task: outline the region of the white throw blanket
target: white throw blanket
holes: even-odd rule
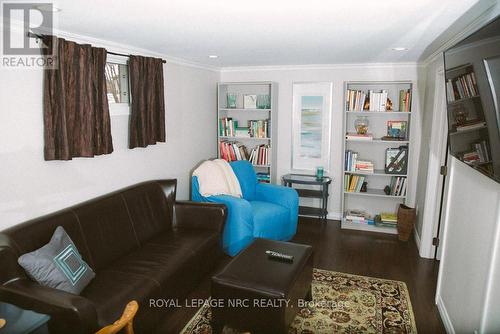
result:
[[[241,187],[237,178],[228,162],[222,159],[217,159],[213,160],[208,160],[202,163],[192,174],[198,178],[199,190],[200,194],[205,197],[216,195],[229,195],[237,197],[242,197]]]

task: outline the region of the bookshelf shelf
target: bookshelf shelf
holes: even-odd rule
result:
[[[369,82],[351,81],[344,84],[344,114],[343,131],[346,135],[343,142],[342,161],[345,161],[342,180],[342,206],[343,218],[341,224],[342,229],[348,229],[391,234],[397,234],[397,229],[393,227],[370,225],[345,219],[346,215],[353,215],[357,211],[363,212],[371,219],[384,212],[391,213],[396,213],[399,204],[407,202],[411,183],[411,166],[407,166],[405,174],[386,174],[385,169],[386,150],[403,146],[408,147],[407,154],[411,155],[412,143],[413,139],[410,132],[412,115],[415,111],[412,104],[414,84],[410,81],[395,81]],[[368,131],[373,136],[372,140],[352,138],[347,138],[347,134],[356,133],[355,123],[359,124],[359,117],[367,117]],[[390,140],[382,138],[389,135],[388,125],[396,124],[402,121],[406,132],[405,140]],[[369,171],[350,170],[357,164],[365,169],[373,166],[373,172]],[[390,187],[396,195],[388,195],[383,191],[386,186]],[[361,184],[367,181],[366,192],[360,192]],[[383,111],[391,105],[397,111]]]
[[[406,198],[406,196],[402,196],[386,195],[383,190],[384,189],[367,189],[367,192],[360,192],[344,191],[345,194],[359,196],[364,196],[379,197],[391,199],[402,199]]]
[[[366,172],[362,171],[344,171],[345,174],[363,175],[378,176],[392,177],[395,176],[407,176],[407,174],[392,174],[384,173],[386,172],[382,169],[375,169],[373,173]]]
[[[456,100],[455,101],[451,101],[447,102],[449,104],[447,105],[452,105],[461,103],[465,102],[478,98],[480,98],[480,95],[474,95],[476,96],[467,97]]]
[[[261,182],[276,183],[276,155],[273,143],[277,130],[277,122],[273,117],[277,110],[277,103],[278,85],[273,82],[219,82],[218,86],[217,127],[217,157],[229,160],[236,160],[245,158],[249,160],[253,151],[256,151],[251,162]],[[256,100],[252,108],[243,108],[250,105],[245,104],[245,95],[252,95]],[[268,99],[258,100],[268,95]],[[259,101],[268,102],[260,105]],[[227,97],[232,99],[230,104]],[[230,157],[226,154],[230,150]],[[247,133],[255,136],[249,137]]]
[[[260,140],[260,141],[264,140],[267,141],[272,139],[270,138],[264,138],[252,137],[234,136],[219,136],[220,139],[229,140]]]
[[[411,116],[411,112],[397,111],[352,111],[346,110],[348,111],[344,111],[349,114],[366,115],[368,116],[373,115],[392,115],[390,116],[399,115],[404,115]]]
[[[258,109],[251,108],[253,109],[247,108],[219,108],[220,111],[229,111],[246,112],[269,112],[272,110],[270,109],[264,109],[256,108]]]
[[[461,131],[455,130],[454,132],[450,132],[450,136],[460,135],[461,134],[465,134],[471,132],[472,132],[483,129],[487,129],[487,127],[488,126],[484,125],[482,126],[481,126],[474,128],[463,130],[459,130]]]
[[[403,141],[395,140],[385,140],[378,138],[373,138],[373,140],[353,139],[346,139],[346,142],[366,143],[371,143],[369,144],[377,143],[394,144],[392,145],[403,144],[408,144],[411,142],[407,140]]]
[[[397,230],[396,228],[388,227],[381,227],[373,225],[354,223],[349,222],[344,219],[342,219],[341,226],[341,228],[346,229],[360,230],[370,232],[374,232],[392,234],[397,234]]]

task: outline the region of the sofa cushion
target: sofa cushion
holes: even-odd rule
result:
[[[260,201],[249,201],[252,209],[254,224],[254,229],[253,236],[257,238],[264,238],[276,240],[282,240],[282,238],[288,235],[289,214],[289,210],[282,206],[273,203]]]
[[[124,198],[128,209],[135,233],[140,243],[142,244],[151,238],[171,228],[172,224],[172,210],[171,205],[166,199],[165,194],[161,187],[155,182],[147,183],[125,190],[122,194]]]
[[[207,230],[178,230],[178,231],[162,234],[146,243],[137,250],[129,254],[109,267],[109,270],[126,274],[130,273],[154,280],[157,284],[161,286],[161,293],[163,298],[173,298],[181,296],[187,292],[193,287],[193,283],[201,277],[205,272],[206,265],[204,265],[209,254],[217,251],[220,236],[215,231]]]
[[[104,268],[112,262],[139,247],[139,243],[127,210],[123,196],[118,193],[101,198],[79,206],[74,209],[82,228],[83,234],[87,244],[96,272]]]
[[[70,210],[65,210],[35,220],[14,226],[3,232],[9,235],[15,241],[14,245],[19,255],[34,251],[39,248],[48,243],[55,230],[58,226],[62,226],[66,232],[70,237],[79,251],[83,258],[91,267],[95,267],[84,239],[79,222],[75,214]]]
[[[143,332],[157,321],[157,315],[155,311],[149,307],[149,298],[159,298],[160,294],[160,286],[153,280],[141,275],[136,275],[132,273],[125,275],[121,272],[117,272],[112,270],[103,270],[98,272],[94,280],[80,294],[90,300],[94,305],[96,309],[98,318],[98,325],[101,327],[108,325],[119,319],[126,304],[132,300],[136,300],[139,304],[139,310],[134,321],[134,325],[140,328],[137,332]]]

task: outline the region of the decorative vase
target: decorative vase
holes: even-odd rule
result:
[[[409,238],[414,227],[415,222],[416,218],[416,209],[407,206],[403,204],[400,204],[398,209],[397,216],[397,226],[398,236],[399,240],[404,241],[408,241]]]
[[[318,180],[322,180],[324,175],[324,171],[323,167],[320,166],[316,168],[316,179]]]
[[[368,129],[369,123],[368,117],[364,116],[360,116],[362,117],[357,117],[354,122],[354,127],[356,130],[357,134],[362,135],[364,135],[368,133]]]

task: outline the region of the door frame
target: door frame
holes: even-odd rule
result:
[[[448,133],[447,124],[446,98],[445,83],[445,75],[443,65],[437,69],[435,76],[435,86],[431,136],[429,143],[429,157],[423,215],[420,248],[419,252],[421,257],[428,258],[434,258],[436,248],[433,244],[433,239],[438,233],[441,199],[443,195],[443,184],[444,178],[441,174],[441,168],[445,163],[447,151],[447,137]]]

